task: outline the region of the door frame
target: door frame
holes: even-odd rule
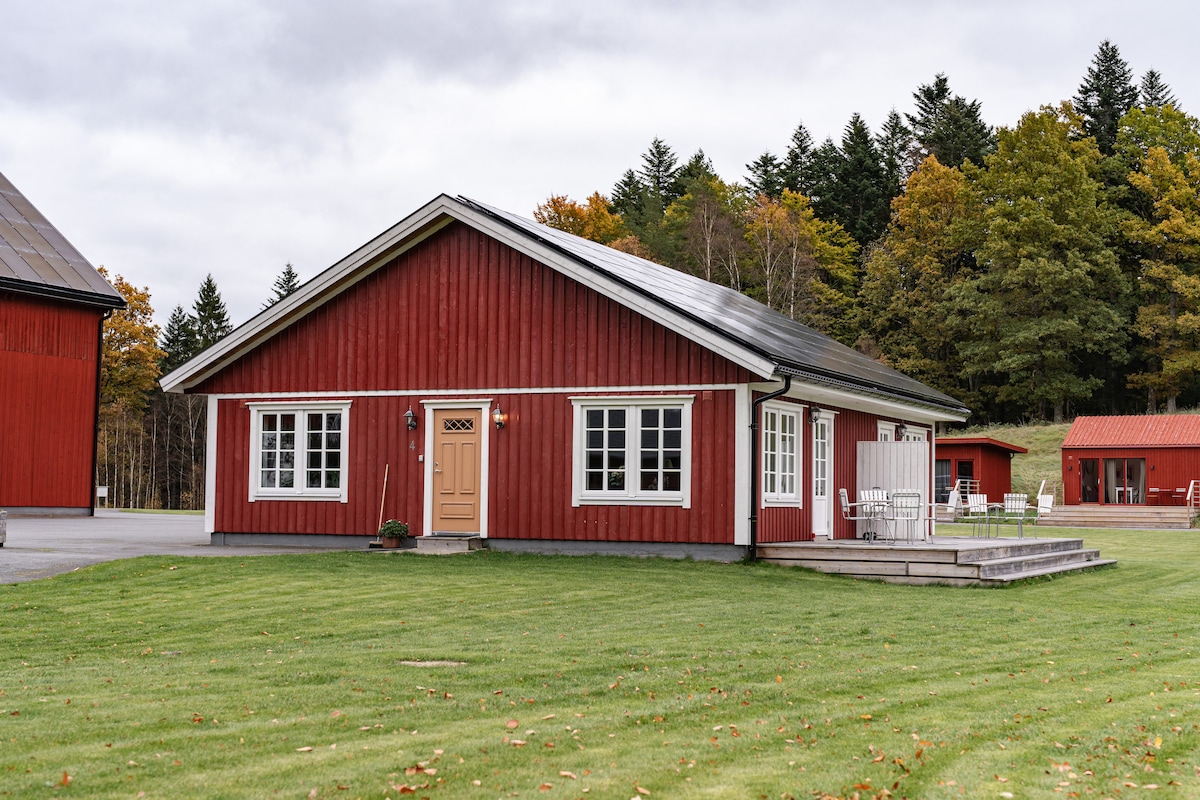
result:
[[[811,458],[809,462],[809,481],[808,492],[810,504],[810,524],[814,538],[827,538],[831,540],[835,538],[832,488],[834,469],[834,422],[837,413],[823,410],[810,411],[810,423],[809,438],[811,445]],[[816,426],[818,422],[824,424],[826,433],[825,495],[819,502],[816,496]],[[823,530],[818,529],[818,512],[822,517],[821,521]]]
[[[480,536],[486,539],[488,535],[488,515],[490,482],[489,475],[489,442],[492,431],[490,410],[494,399],[472,399],[426,400],[420,401],[424,409],[424,427],[425,431],[423,453],[424,462],[423,499],[423,521],[422,534],[427,535],[432,533],[433,507],[433,484],[434,410],[478,410],[481,414],[480,449]]]

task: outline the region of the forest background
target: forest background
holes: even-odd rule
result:
[[[658,138],[607,194],[597,191],[581,202],[553,194],[533,212],[537,221],[742,291],[781,312],[961,400],[974,410],[972,424],[1066,419],[1080,413],[1173,412],[1200,399],[1200,121],[1183,111],[1163,77],[1151,67],[1137,80],[1115,44],[1102,41],[1074,97],[1027,113],[1009,128],[986,124],[980,102],[954,94],[944,74],[915,89],[910,114],[893,110],[875,133],[855,113],[840,138],[817,143],[801,122],[778,155],[768,148],[747,165],[742,180],[723,180],[701,149],[684,161]],[[162,394],[156,379],[224,336],[232,327],[212,275],[202,283],[192,310],[175,307],[164,330],[153,324],[149,290],[112,279],[130,305],[109,320],[105,336],[98,480],[116,506],[195,509],[203,505],[204,398]],[[267,306],[298,288],[299,279],[289,263],[278,277]]]

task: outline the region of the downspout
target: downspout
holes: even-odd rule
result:
[[[103,349],[104,323],[114,314],[113,310],[106,310],[99,319],[98,330],[96,380],[93,417],[93,447],[89,493],[90,497],[89,502],[88,517],[94,517],[96,502],[96,486],[98,459],[99,415],[101,400],[102,365]]]
[[[748,560],[754,563],[757,559],[757,539],[759,468],[759,456],[760,450],[758,438],[758,431],[759,407],[764,403],[787,393],[790,389],[792,378],[790,374],[784,376],[784,382],[783,387],[773,392],[761,396],[752,402],[750,447],[751,452],[750,499],[749,538],[749,547]]]

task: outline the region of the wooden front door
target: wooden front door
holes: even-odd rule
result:
[[[439,409],[433,410],[432,532],[477,533],[481,531],[482,410],[478,409]]]

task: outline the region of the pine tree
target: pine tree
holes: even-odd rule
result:
[[[939,72],[932,84],[921,85],[913,95],[918,114],[906,115],[912,128],[921,156],[935,155],[942,164],[948,166],[960,166],[966,159],[979,166],[984,158],[994,147],[994,132],[982,119],[980,101],[967,101],[963,96],[951,95],[947,77]]]
[[[880,133],[876,138],[876,143],[880,153],[884,170],[887,193],[893,198],[899,195],[911,171],[911,153],[913,146],[913,136],[911,131],[905,124],[897,111],[892,109],[885,121]]]
[[[842,152],[831,138],[827,137],[812,154],[807,166],[810,183],[808,194],[818,215],[825,219],[836,219],[838,183],[844,159]]]
[[[748,171],[747,184],[755,195],[764,195],[773,199],[778,199],[784,188],[782,165],[779,159],[768,151],[764,151],[756,160],[745,166]]]
[[[813,140],[806,127],[801,122],[792,134],[782,165],[782,177],[784,189],[807,196],[812,196],[814,183],[812,164],[814,156]]]
[[[1168,105],[1178,107],[1178,103],[1169,86],[1163,81],[1160,73],[1151,67],[1143,76],[1140,87],[1140,104],[1142,108],[1161,107]]]
[[[1083,130],[1095,139],[1102,155],[1106,156],[1113,155],[1120,119],[1138,103],[1139,91],[1132,83],[1133,74],[1128,64],[1121,56],[1118,47],[1105,39],[1100,45],[1074,100],[1075,109],[1083,116]]]
[[[645,213],[647,200],[648,189],[646,185],[634,170],[628,169],[612,190],[611,201],[614,210],[628,222],[633,223],[642,219]]]
[[[696,153],[684,164],[677,174],[677,181],[686,194],[697,181],[706,182],[717,177],[711,161],[706,155],[702,149],[698,149]]]
[[[298,289],[300,285],[299,277],[291,263],[287,262],[283,270],[272,286],[275,296],[271,298],[264,304],[263,309],[268,308],[287,297]]]
[[[847,124],[843,137],[840,162],[837,166],[836,181],[831,202],[823,204],[832,211],[832,218],[839,222],[860,246],[864,247],[882,234],[888,222],[891,196],[888,191],[887,178],[871,133],[860,115],[856,113]]]
[[[184,311],[182,305],[177,305],[172,311],[158,345],[164,354],[161,363],[161,369],[164,374],[172,371],[195,355],[199,350],[195,319]]]
[[[650,197],[657,205],[657,216],[661,217],[662,213],[668,205],[683,194],[683,190],[678,181],[677,157],[669,146],[656,136],[652,141],[648,150],[642,157],[643,165],[640,175],[643,183],[647,188]]]
[[[202,283],[193,307],[196,324],[197,341],[199,350],[203,350],[220,340],[232,330],[226,307],[221,297],[215,281],[210,272]]]

